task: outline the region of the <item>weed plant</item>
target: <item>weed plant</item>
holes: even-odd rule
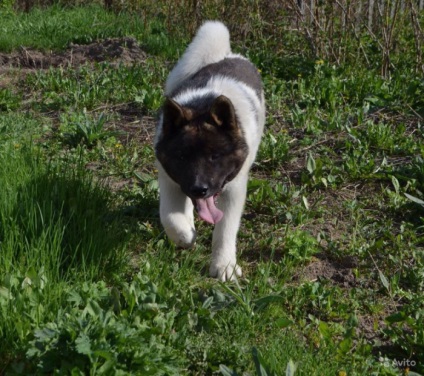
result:
[[[51,69],[39,72],[33,76],[30,76],[25,84],[31,86],[33,90],[39,93],[39,98],[33,98],[34,106],[43,111],[61,111],[70,109],[79,110],[92,110],[105,104],[109,105],[120,103],[134,102],[146,111],[154,112],[158,110],[162,97],[160,86],[161,79],[165,79],[165,72],[162,67],[158,69],[153,61],[147,61],[139,65],[127,67],[123,66],[116,68],[106,64],[100,64],[93,69],[88,66],[83,66],[76,69]]]

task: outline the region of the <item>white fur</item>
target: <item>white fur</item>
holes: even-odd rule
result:
[[[215,225],[212,243],[212,258],[210,268],[210,275],[223,281],[232,280],[242,275],[241,269],[236,263],[236,240],[246,196],[248,174],[257,152],[265,121],[265,105],[263,93],[259,98],[255,91],[247,85],[234,79],[222,76],[215,76],[201,89],[188,89],[172,98],[181,105],[188,103],[194,98],[206,94],[224,95],[231,100],[249,149],[249,155],[236,178],[226,185],[218,200],[218,206],[224,213],[223,219]],[[165,93],[169,96],[186,79],[205,66],[219,61],[227,57],[245,58],[239,55],[231,53],[228,29],[222,23],[209,21],[202,26],[189,46],[167,79]],[[191,200],[182,192],[180,188],[167,174],[158,161],[159,173],[160,197],[160,213],[161,221],[168,236],[178,245],[184,247],[193,247],[196,237],[193,215],[193,206]],[[158,124],[156,141],[161,137],[162,123],[162,117]]]
[[[176,89],[178,85],[190,76],[205,66],[219,61],[231,53],[229,30],[220,22],[214,21],[207,21],[199,29],[196,35],[177,64],[174,68],[166,81],[165,90],[165,95],[168,96]]]

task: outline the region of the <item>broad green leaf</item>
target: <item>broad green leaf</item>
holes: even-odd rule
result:
[[[332,334],[329,327],[327,323],[323,321],[320,321],[318,327],[318,329],[320,333],[325,339],[330,339],[332,335]]]
[[[93,317],[97,317],[101,314],[102,310],[98,303],[97,302],[93,300],[89,300],[89,301],[84,311],[88,313]]]
[[[379,277],[383,285],[388,291],[390,290],[390,286],[389,282],[384,274],[379,270]]]
[[[275,323],[278,327],[283,328],[289,327],[289,326],[293,325],[293,321],[290,320],[286,318],[278,318]]]
[[[113,360],[107,360],[98,370],[98,374],[103,374],[107,372],[112,370],[112,368],[115,364],[116,362]]]
[[[75,343],[75,347],[78,353],[83,354],[90,356],[92,352],[91,347],[90,339],[85,333],[81,333],[77,339],[76,337]]]
[[[302,198],[304,205],[307,210],[309,210],[309,204],[308,200],[306,196],[302,196]]]
[[[345,338],[340,342],[338,346],[338,350],[337,350],[339,354],[340,355],[344,356],[345,355],[351,350],[352,346],[352,339],[350,338]]]
[[[290,359],[287,365],[286,370],[286,376],[294,376],[296,369],[297,368],[295,364],[292,359]]]
[[[203,303],[202,306],[204,308],[209,308],[211,305],[214,299],[213,296],[208,297]]]
[[[222,375],[225,376],[237,376],[237,373],[226,366],[221,364],[220,366],[219,364],[219,369]]]
[[[418,198],[407,193],[405,193],[405,196],[412,201],[421,205],[424,206],[424,201]]]
[[[385,318],[385,321],[390,324],[397,323],[397,322],[401,322],[405,321],[406,318],[404,313],[402,312],[398,312],[393,314]]]
[[[155,178],[151,175],[146,173],[136,172],[135,170],[134,175],[140,182],[146,183],[150,181]]]
[[[257,375],[260,376],[268,376],[268,374],[265,369],[261,362],[261,357],[256,347],[253,347],[252,350],[252,354],[255,365]]]
[[[392,183],[393,185],[397,194],[399,194],[400,189],[400,185],[398,179],[394,176],[391,177]]]
[[[309,173],[312,174],[316,169],[316,164],[315,160],[312,155],[313,154],[309,153],[307,159],[307,166],[306,166]]]
[[[11,297],[11,295],[10,290],[3,286],[0,286],[0,297],[7,298],[5,299],[10,299]]]
[[[276,302],[280,302],[284,300],[284,299],[282,296],[278,295],[267,295],[267,296],[260,298],[255,301],[255,304],[260,307],[265,306],[271,303]]]

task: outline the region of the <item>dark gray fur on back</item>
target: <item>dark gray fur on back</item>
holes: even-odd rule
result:
[[[261,97],[262,89],[262,82],[259,74],[255,66],[247,60],[242,58],[226,58],[218,62],[206,66],[182,83],[175,91],[171,93],[171,98],[188,89],[193,89],[205,87],[210,78],[220,75],[234,79],[245,84],[255,90],[259,98]]]
[[[210,110],[212,104],[216,98],[217,97],[213,93],[209,93],[201,96],[197,96],[193,98],[187,103],[183,104],[185,105],[183,106],[194,110],[199,113],[204,113]]]

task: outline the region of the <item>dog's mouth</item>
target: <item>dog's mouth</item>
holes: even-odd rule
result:
[[[193,204],[200,218],[205,221],[211,224],[215,224],[219,222],[223,217],[224,213],[216,207],[217,199],[219,193],[214,195],[207,198],[196,199],[192,199]]]

